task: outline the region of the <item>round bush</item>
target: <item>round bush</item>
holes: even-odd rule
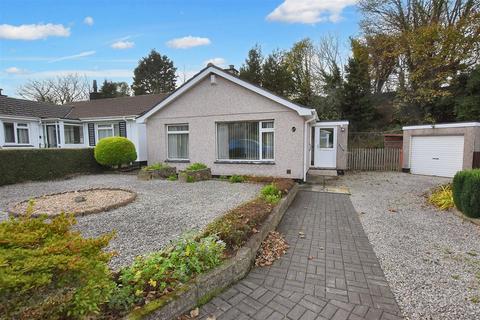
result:
[[[131,141],[126,138],[122,137],[107,137],[109,138],[104,138],[99,141],[94,150],[94,156],[97,162],[102,165],[109,166],[119,166],[123,164],[128,164],[136,160],[137,156],[136,150],[134,145]]]
[[[480,170],[472,170],[467,172],[468,174],[465,179],[462,190],[461,199],[461,211],[467,216],[473,218],[480,218]]]
[[[459,171],[454,175],[452,186],[453,190],[452,195],[453,193],[453,200],[455,205],[458,210],[462,211],[462,204],[461,195],[463,194],[463,190],[464,184],[466,178],[469,174],[469,171]]]

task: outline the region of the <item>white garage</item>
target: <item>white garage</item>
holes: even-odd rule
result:
[[[457,171],[461,171],[463,166],[464,140],[464,135],[458,135],[456,136],[416,136],[412,137],[411,146],[411,157],[410,161],[411,165],[411,173],[415,174],[439,176],[449,177],[453,177]]]
[[[453,177],[457,171],[474,168],[479,166],[480,152],[480,122],[471,122],[469,123],[459,123],[428,125],[410,126],[402,128],[404,132],[403,143],[403,165],[404,171],[410,172],[416,174],[449,177]]]

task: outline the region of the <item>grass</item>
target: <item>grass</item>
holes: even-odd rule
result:
[[[168,168],[169,166],[169,165],[162,163],[156,163],[151,165],[143,167],[142,166],[142,170],[149,171],[156,170],[160,170],[164,168]]]
[[[192,164],[185,169],[188,171],[196,171],[209,168],[206,165],[202,163],[194,163]]]
[[[441,210],[446,210],[450,209],[454,207],[453,195],[452,186],[451,184],[446,184],[436,188],[428,198],[429,203],[430,203]]]

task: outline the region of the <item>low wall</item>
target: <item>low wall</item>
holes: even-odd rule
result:
[[[204,304],[222,291],[243,278],[247,275],[255,260],[257,252],[269,232],[275,230],[289,206],[294,199],[298,191],[298,184],[295,185],[288,194],[282,199],[259,229],[258,233],[254,234],[244,246],[238,250],[235,256],[227,260],[220,266],[204,274],[198,276],[175,291],[149,303],[142,307],[133,311],[124,318],[130,320],[139,319],[166,320],[175,319],[185,313],[199,305]]]

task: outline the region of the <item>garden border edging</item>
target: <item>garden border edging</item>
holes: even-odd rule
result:
[[[294,199],[299,189],[298,183],[296,183],[286,196],[282,199],[263,223],[256,234],[252,235],[245,245],[238,250],[234,257],[228,259],[219,266],[204,274],[199,275],[173,292],[165,295],[139,308],[134,310],[124,317],[124,319],[134,320],[139,319],[149,319],[168,320],[176,318],[200,305],[204,304],[222,291],[246,276],[253,265],[256,257],[257,252],[269,232],[276,229],[286,211]]]

